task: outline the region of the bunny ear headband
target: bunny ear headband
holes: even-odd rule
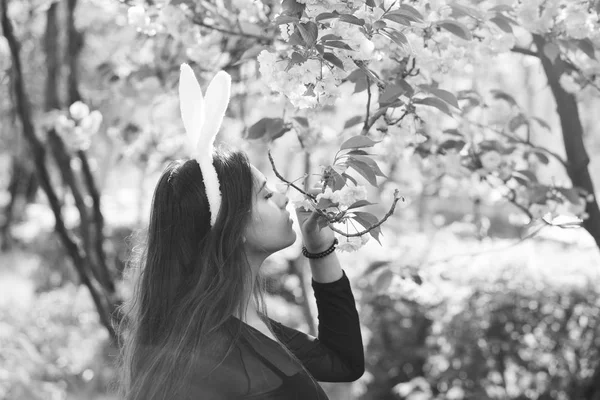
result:
[[[211,228],[215,224],[221,204],[222,198],[218,176],[213,164],[213,146],[216,135],[219,130],[230,99],[231,76],[224,71],[219,71],[214,77],[207,88],[205,98],[191,67],[184,63],[180,69],[179,94],[181,114],[187,137],[191,157],[197,160],[201,170],[209,204]]]

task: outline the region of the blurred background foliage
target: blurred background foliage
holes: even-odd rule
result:
[[[382,246],[371,241],[357,253],[338,255],[353,285],[363,328],[367,370],[359,381],[346,384],[322,383],[332,399],[600,399],[600,392],[587,392],[600,361],[600,284],[600,255],[593,238],[583,230],[545,227],[533,236],[534,227],[524,225],[522,212],[476,180],[436,179],[448,165],[406,152],[407,129],[393,137],[383,135],[384,126],[373,133],[385,141],[374,148],[389,179],[369,189],[369,199],[382,199],[373,212],[382,216],[395,187],[407,198],[383,227]],[[101,196],[103,255],[115,287],[97,290],[113,300],[126,297],[130,288],[122,273],[147,219],[153,187],[166,162],[182,155],[182,129],[175,90],[180,62],[189,61],[205,80],[217,69],[234,65],[249,47],[246,37],[232,37],[207,28],[196,46],[185,47],[175,36],[140,33],[127,22],[127,6],[116,0],[78,0],[73,23],[85,43],[77,52],[80,100],[102,114],[102,123],[90,137],[63,137],[66,147],[88,141],[83,153],[71,152],[68,164],[77,181],[71,187],[53,157],[44,162],[61,207],[63,220],[75,243],[82,246],[81,206],[91,214],[96,200],[82,189],[84,206],[76,204],[73,187],[86,188],[85,163],[89,164],[95,186]],[[113,362],[117,351],[70,254],[55,231],[55,217],[33,173],[35,160],[25,142],[16,107],[8,42],[0,36],[0,204],[3,208],[0,274],[0,399],[114,399],[110,387],[115,378]],[[284,97],[271,95],[257,76],[259,67],[250,61],[235,68],[232,102],[220,135],[222,141],[247,151],[253,163],[274,180],[265,151],[270,148],[282,173],[293,180],[329,162],[342,139],[345,121],[363,110],[364,102],[350,81],[342,89],[339,103],[319,111],[305,111],[312,130],[282,136],[277,141],[244,139],[244,132],[262,117],[278,117],[292,110]],[[491,58],[486,65],[444,78],[444,86],[455,90],[468,84],[483,91],[498,87],[511,94],[532,115],[543,117],[551,130],[534,130],[532,137],[560,155],[564,152],[554,103],[538,64],[510,52]],[[74,1],[21,0],[8,2],[15,33],[20,41],[24,80],[38,139],[50,150],[52,140],[46,122],[57,117],[44,105],[48,102],[47,11],[55,5],[57,27],[68,26],[68,4]],[[314,333],[316,306],[306,284],[310,281],[297,244],[270,258],[264,267],[270,282],[269,310],[275,320]],[[595,186],[600,186],[600,135],[596,117],[599,101],[588,93],[578,102]],[[74,37],[62,27],[55,35],[59,59],[57,99],[63,114],[74,99],[69,90],[68,44]],[[536,170],[541,180],[560,181],[566,179],[561,165],[539,163]],[[502,102],[490,101],[489,115],[497,119],[509,114]],[[424,110],[418,114],[434,126],[444,125],[437,111]],[[19,183],[18,196],[11,196],[14,183]],[[242,10],[241,2],[229,2]]]

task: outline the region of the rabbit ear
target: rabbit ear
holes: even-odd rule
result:
[[[179,93],[181,115],[191,149],[195,150],[198,146],[200,137],[205,121],[205,102],[202,91],[193,71],[189,65],[184,63],[180,68]]]
[[[206,151],[206,149],[212,149],[215,138],[221,126],[222,122],[224,116],[230,100],[231,77],[226,71],[219,71],[211,81],[206,91],[205,104],[205,115],[208,116],[202,128],[201,137],[198,143],[198,151]]]

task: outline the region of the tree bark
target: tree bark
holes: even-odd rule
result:
[[[99,313],[100,322],[105,326],[113,340],[117,341],[117,335],[111,323],[111,308],[102,294],[102,290],[98,286],[97,282],[91,280],[84,269],[86,261],[79,245],[64,224],[59,200],[52,186],[48,172],[45,165],[46,152],[44,147],[36,135],[32,121],[28,96],[24,86],[19,43],[14,34],[13,27],[8,15],[8,0],[0,0],[0,19],[3,33],[8,43],[13,62],[14,76],[13,75],[16,105],[16,110],[22,125],[22,130],[32,152],[38,178],[41,186],[46,194],[55,218],[55,228],[77,271],[83,284],[88,288]]]
[[[580,187],[592,194],[595,193],[592,180],[588,169],[589,159],[583,140],[583,128],[580,120],[576,98],[573,94],[566,92],[559,83],[560,75],[565,71],[565,62],[558,57],[554,63],[544,54],[545,38],[539,35],[532,35],[537,48],[537,55],[540,59],[556,102],[562,130],[562,135],[567,157],[567,172],[574,187]],[[583,222],[583,226],[594,239],[600,249],[600,211],[596,197],[593,202],[586,202],[586,211],[590,217]],[[600,363],[596,367],[591,382],[585,390],[586,400],[600,400]]]
[[[113,276],[107,264],[104,248],[104,219],[101,211],[100,194],[96,186],[95,179],[90,167],[86,151],[80,150],[76,152],[82,163],[83,181],[92,200],[92,214],[89,220],[89,231],[92,237],[89,249],[89,255],[94,261],[96,272],[104,286],[109,292],[111,296],[115,294],[115,288]],[[67,0],[67,63],[69,72],[68,76],[67,89],[69,104],[82,100],[79,90],[79,56],[83,48],[84,40],[84,35],[76,29],[75,22],[75,12],[77,5],[77,0]]]
[[[588,169],[589,159],[583,140],[583,128],[580,120],[576,98],[573,94],[566,92],[559,83],[559,78],[565,70],[565,63],[558,57],[554,63],[544,54],[545,39],[541,36],[534,34],[534,42],[537,48],[537,55],[540,59],[556,102],[562,130],[562,135],[567,157],[567,172],[572,182],[573,186],[582,188],[591,194],[595,193],[592,180]],[[596,197],[593,202],[586,202],[586,211],[590,217],[583,222],[583,226],[593,238],[600,250],[600,210]]]

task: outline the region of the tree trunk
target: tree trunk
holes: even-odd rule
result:
[[[544,47],[547,41],[541,36],[535,34],[533,38],[537,48],[537,55],[540,59],[556,102],[562,130],[562,135],[567,157],[567,172],[574,187],[580,187],[592,194],[595,193],[592,180],[588,169],[589,159],[583,140],[583,128],[580,121],[577,103],[575,96],[565,91],[559,83],[559,78],[565,70],[565,64],[559,56],[554,63],[544,54]],[[594,239],[600,249],[600,211],[596,197],[593,202],[586,202],[586,211],[590,217],[583,222],[583,226]],[[585,391],[587,400],[600,400],[600,364],[598,364],[588,387]]]
[[[111,316],[112,308],[103,295],[101,289],[95,280],[91,280],[86,271],[86,262],[85,255],[75,239],[65,226],[59,201],[52,185],[45,164],[46,151],[44,147],[36,135],[32,121],[28,96],[24,86],[19,43],[14,34],[13,27],[8,15],[7,0],[0,0],[0,19],[3,33],[8,43],[12,58],[14,74],[15,108],[22,125],[22,130],[31,150],[40,184],[46,194],[55,219],[55,228],[77,271],[83,284],[88,288],[98,311],[101,323],[105,326],[113,340],[117,341],[117,335],[111,323]]]
[[[567,157],[567,172],[572,182],[573,186],[582,188],[591,194],[595,193],[592,180],[588,169],[589,159],[583,140],[583,128],[580,120],[576,98],[573,94],[566,92],[559,83],[559,78],[565,70],[565,63],[558,57],[554,63],[544,54],[545,39],[538,35],[534,35],[534,39],[537,49],[537,54],[540,59],[556,102],[562,130],[562,135]],[[600,250],[600,210],[596,197],[593,202],[586,202],[586,211],[590,217],[583,222],[583,226],[594,239]]]

